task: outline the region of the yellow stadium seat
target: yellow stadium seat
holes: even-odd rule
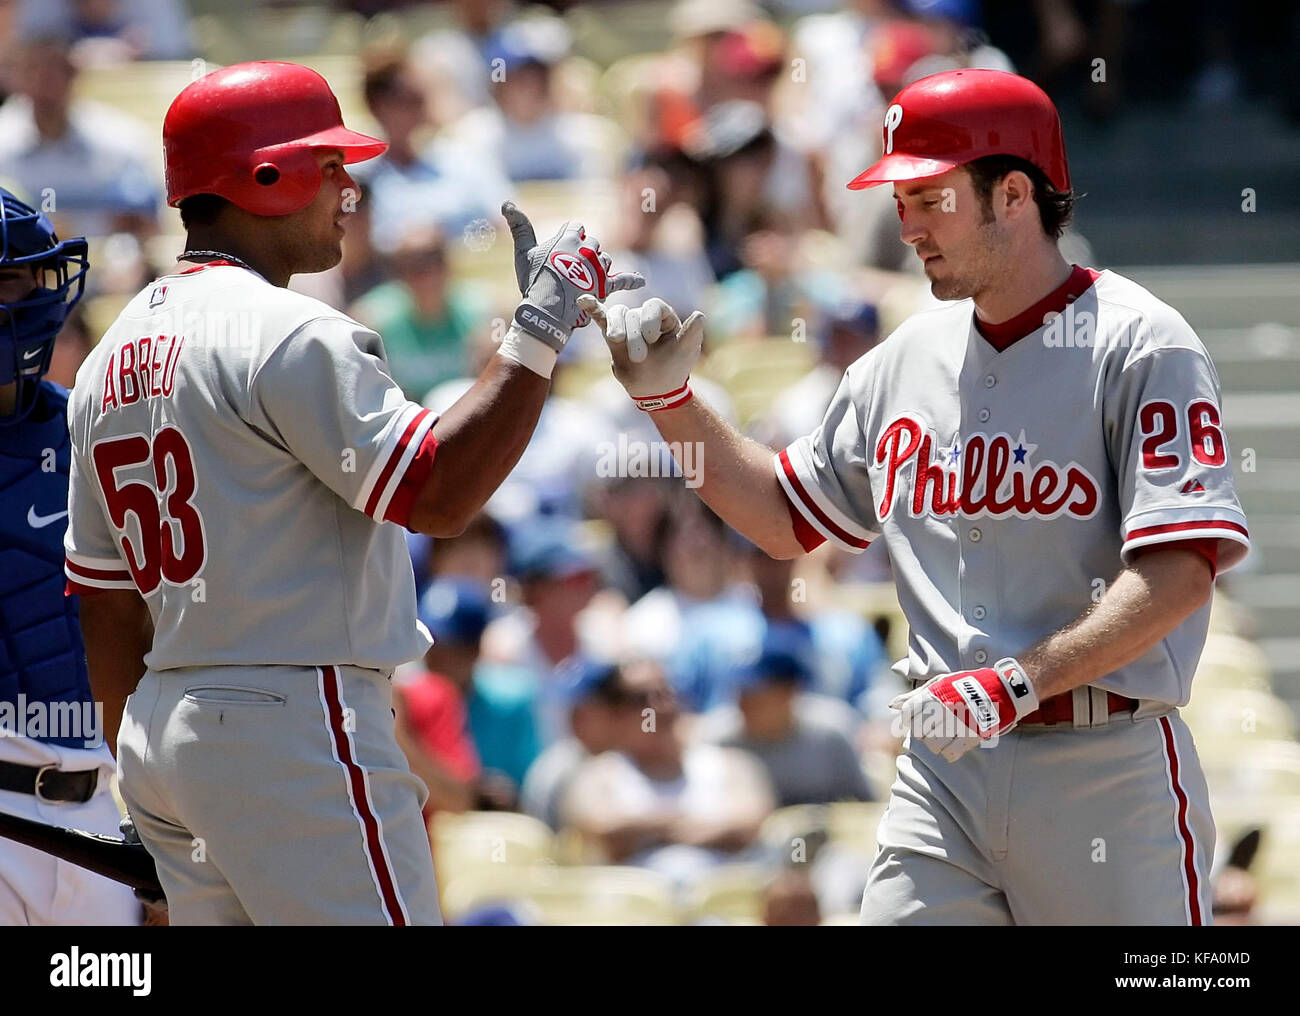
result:
[[[802,862],[809,859],[806,849],[806,838],[810,835],[829,834],[829,805],[793,805],[774,810],[760,826],[758,840],[793,862]]]
[[[1240,750],[1232,756],[1210,756],[1203,758],[1205,772],[1213,800],[1228,800],[1236,809],[1244,809],[1264,800],[1300,798],[1300,744],[1293,741],[1260,741],[1240,741]]]
[[[160,141],[163,116],[174,97],[196,77],[217,66],[197,61],[142,61],[106,66],[89,66],[80,72],[75,86],[77,97],[102,102],[138,119],[145,126],[156,130]]]
[[[589,233],[612,245],[619,217],[619,197],[617,184],[612,181],[567,181],[525,181],[517,184],[515,202],[529,217],[539,238],[544,238],[553,233],[567,220],[579,220]],[[507,253],[512,249],[508,229],[501,238]],[[492,224],[505,231],[504,220]]]
[[[833,842],[853,847],[869,856],[874,856],[876,849],[876,838],[877,830],[886,807],[886,801],[872,802],[838,802],[829,806],[828,831]]]
[[[1181,713],[1192,731],[1199,752],[1207,759],[1226,757],[1234,758],[1260,742],[1292,740],[1296,732],[1295,718],[1289,706],[1269,692],[1243,688],[1227,689],[1213,687],[1197,689],[1194,684],[1191,700]]]
[[[674,902],[670,880],[658,873],[638,868],[615,866],[560,867],[544,863],[525,867],[500,866],[467,873],[450,880],[441,896],[443,910],[448,919],[455,920],[476,907],[497,902],[525,901],[546,925],[680,925],[682,915]]]
[[[1203,689],[1244,689],[1263,692],[1270,691],[1270,669],[1266,655],[1257,644],[1241,637],[1212,631],[1209,635],[1199,661],[1193,684],[1193,699]]]
[[[694,883],[688,896],[687,911],[692,920],[717,919],[736,924],[762,924],[764,916],[764,899],[767,886],[773,876],[772,870],[761,865],[741,864],[730,864],[721,866],[708,872]]]
[[[434,816],[430,826],[435,868],[440,885],[446,885],[464,873],[526,866],[556,861],[555,835],[544,823],[528,815],[508,812],[472,812],[460,814],[441,812]]]

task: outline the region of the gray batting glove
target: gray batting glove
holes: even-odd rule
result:
[[[516,309],[514,320],[521,328],[558,352],[562,350],[573,329],[586,324],[590,318],[577,304],[577,298],[585,294],[605,298],[609,293],[640,288],[646,284],[640,273],[610,273],[611,258],[600,251],[600,242],[588,236],[580,222],[568,221],[547,242],[539,244],[531,221],[511,202],[505,202],[501,210],[513,236],[516,276],[523,299]]]
[[[600,327],[610,350],[615,374],[639,408],[651,412],[679,407],[691,398],[689,376],[701,354],[705,320],[701,312],[695,311],[683,323],[670,305],[658,298],[651,298],[639,307],[629,307],[619,304],[605,306],[588,294],[578,297],[578,306],[591,315]]]

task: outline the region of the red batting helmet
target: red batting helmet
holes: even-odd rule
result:
[[[315,151],[325,148],[341,149],[346,163],[364,161],[385,152],[387,143],[345,128],[339,104],[324,78],[309,68],[286,62],[261,61],[232,65],[197,79],[179,93],[166,114],[163,131],[167,195],[170,206],[197,194],[215,194],[258,216],[288,215],[307,206],[318,194],[322,178]]]
[[[885,113],[883,129],[884,154],[880,160],[848,184],[848,189],[861,189],[883,183],[936,176],[981,157],[998,154],[1021,157],[1041,169],[1057,190],[1069,191],[1070,181],[1059,114],[1049,97],[1036,85],[1019,75],[997,70],[963,69],[934,74],[916,81],[899,92]]]

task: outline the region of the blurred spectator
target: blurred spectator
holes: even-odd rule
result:
[[[15,79],[16,92],[0,108],[0,175],[14,180],[57,223],[71,221],[77,232],[94,237],[122,230],[145,233],[153,230],[161,193],[142,154],[157,146],[156,138],[142,126],[113,109],[91,101],[72,99],[76,70],[65,43],[47,39],[26,44],[19,55]]]
[[[624,175],[621,186],[620,232],[608,247],[620,271],[638,271],[648,280],[653,292],[685,317],[690,310],[703,307],[714,276],[704,250],[703,226],[689,201],[692,195],[683,175],[692,171],[685,160],[666,151],[649,155]],[[635,291],[612,294],[609,301],[639,306],[646,294]],[[589,339],[593,356],[608,356],[597,333],[578,333],[574,338]]]
[[[472,807],[513,808],[519,787],[538,750],[531,708],[535,685],[531,674],[480,660],[479,651],[483,631],[487,627],[490,603],[484,590],[472,581],[440,579],[431,584],[419,601],[419,616],[436,641],[424,658],[429,672],[400,684],[407,726],[429,758],[448,768],[453,776],[472,786]]]
[[[1213,873],[1213,916],[1215,925],[1230,926],[1249,926],[1255,923],[1254,910],[1259,897],[1257,881],[1249,870],[1259,849],[1264,832],[1260,827],[1246,829],[1231,845],[1223,864]]]
[[[371,237],[376,250],[385,253],[395,250],[402,236],[415,226],[436,226],[450,237],[460,237],[469,226],[473,230],[481,220],[496,221],[501,202],[509,195],[509,185],[491,166],[472,158],[468,152],[435,142],[422,143],[421,136],[431,128],[424,94],[413,70],[404,59],[385,57],[367,69],[363,86],[365,101],[390,147],[384,155],[356,166],[352,176],[368,186],[371,196]]]
[[[871,625],[858,613],[827,606],[810,609],[805,583],[794,578],[795,560],[775,560],[747,541],[750,568],[767,633],[781,628],[792,639],[803,633],[810,642],[811,690],[849,704],[867,714],[866,699],[876,678],[887,665],[883,644]]]
[[[613,532],[613,545],[605,556],[604,578],[607,585],[621,593],[628,603],[634,603],[665,580],[657,553],[656,535],[665,518],[675,480],[650,477],[612,477],[591,485],[590,508],[593,515],[609,523]]]
[[[568,28],[557,18],[531,18],[511,23],[496,36],[490,55],[493,104],[473,109],[448,128],[448,139],[478,164],[501,168],[511,181],[609,178],[612,174],[614,153],[610,149],[611,139],[617,135],[612,124],[597,116],[559,109],[552,86],[555,66],[568,54],[570,43]]]
[[[448,4],[453,21],[451,25],[431,32],[414,43],[411,54],[412,63],[429,80],[436,121],[440,124],[450,123],[472,108],[484,106],[490,103],[491,57],[500,50],[499,36],[508,22],[511,4],[508,0],[451,0]]]
[[[45,378],[69,389],[73,386],[77,370],[93,347],[95,340],[90,333],[84,314],[75,310],[66,320],[56,339],[50,366]]]
[[[710,321],[717,334],[731,338],[755,338],[772,337],[793,339],[797,323],[812,318],[812,290],[820,284],[820,274],[801,263],[800,236],[781,216],[765,215],[741,241],[738,252],[742,267],[727,276],[716,288]]]
[[[727,700],[734,667],[762,640],[762,619],[754,604],[752,593],[735,575],[736,555],[725,524],[689,491],[686,496],[678,495],[657,530],[660,562],[667,582],[648,593],[626,610],[623,620],[625,646],[630,654],[659,661],[666,667],[675,688],[688,709],[699,712]]]
[[[520,800],[522,810],[542,820],[558,831],[563,823],[560,806],[574,776],[585,759],[615,748],[615,708],[618,704],[619,673],[617,664],[600,661],[585,657],[574,657],[564,663],[561,678],[564,699],[568,707],[571,736],[558,740],[539,755],[529,769],[523,782]]]
[[[409,397],[418,400],[439,383],[466,374],[468,367],[468,346],[473,332],[486,320],[486,304],[467,284],[452,282],[447,263],[446,239],[435,228],[419,226],[404,233],[391,257],[393,279],[381,283],[361,297],[350,310],[351,315],[381,334],[393,377]]]
[[[132,60],[172,60],[188,58],[193,51],[190,35],[189,13],[183,0],[21,0],[21,32],[27,38],[55,36],[67,39],[72,43],[77,62],[82,65],[117,63]]]
[[[764,895],[764,912],[763,925],[770,927],[812,927],[820,925],[821,917],[819,902],[808,873],[796,868],[785,868],[769,884]]]
[[[846,801],[864,801],[873,799],[853,744],[840,723],[828,722],[814,699],[804,694],[813,683],[812,634],[793,625],[771,628],[756,659],[739,666],[734,679],[737,689],[736,706],[724,708],[702,720],[700,735],[726,747],[742,749],[762,761],[774,789],[778,807]]]
[[[522,605],[489,623],[483,642],[484,657],[492,661],[519,666],[539,675],[540,685],[536,707],[538,731],[545,746],[570,733],[562,677],[556,668],[579,649],[578,616],[600,587],[596,561],[582,538],[576,524],[561,518],[543,517],[519,522],[510,533],[510,569],[520,582]]]
[[[775,399],[762,426],[762,438],[774,447],[784,447],[797,438],[813,432],[820,423],[848,368],[878,344],[880,340],[878,313],[873,303],[851,297],[836,302],[826,309],[815,333],[818,362],[810,372],[797,380]]]
[[[490,513],[481,510],[470,522],[459,536],[434,540],[429,566],[429,574],[436,576],[462,577],[472,579],[487,587],[501,581],[507,570],[508,541],[506,530]]]
[[[705,250],[714,273],[720,279],[744,267],[740,246],[751,233],[780,223],[784,229],[806,224],[808,203],[806,191],[795,196],[774,194],[777,187],[799,191],[797,176],[772,132],[762,105],[748,100],[735,100],[712,107],[688,130],[683,149],[702,167],[702,184],[698,211],[705,230]],[[794,167],[802,167],[794,156]]]
[[[736,70],[734,36],[753,24],[767,19],[765,13],[751,0],[677,0],[669,14],[669,25],[680,47],[678,52],[666,56],[657,77],[661,85],[653,98],[652,119],[652,141],[668,147],[683,148],[687,129],[712,105],[734,98],[732,78]]]
[[[561,808],[567,822],[600,846],[611,862],[644,866],[665,873],[682,886],[710,867],[735,858],[754,843],[760,824],[773,809],[772,790],[760,764],[742,751],[705,743],[684,744],[678,733],[679,706],[661,666],[648,662],[627,663],[620,671],[615,722],[616,749],[583,762],[574,778]]]

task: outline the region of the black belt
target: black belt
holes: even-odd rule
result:
[[[52,803],[85,803],[93,797],[98,785],[99,769],[71,772],[60,771],[55,765],[35,767],[0,761],[0,790],[34,795],[40,800]]]

